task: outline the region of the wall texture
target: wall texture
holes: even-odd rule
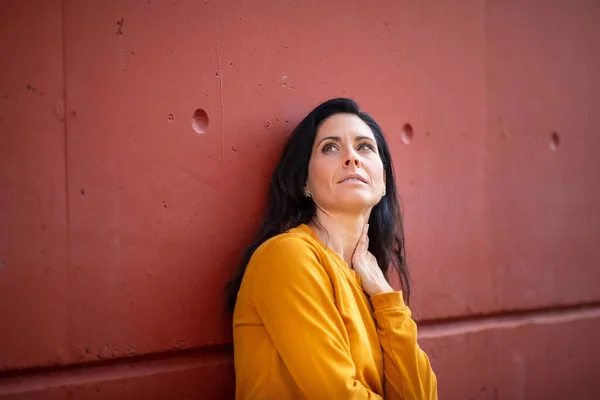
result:
[[[223,289],[261,216],[268,181],[288,133],[310,108],[331,96],[352,96],[381,123],[391,145],[405,210],[409,261],[415,283],[413,309],[420,322],[420,339],[438,374],[441,399],[600,399],[600,185],[600,2],[593,0],[282,1],[50,0],[4,0],[0,20],[0,399],[230,399],[234,395],[230,319],[223,311]]]

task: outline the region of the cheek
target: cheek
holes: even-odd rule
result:
[[[381,171],[380,169],[382,183],[385,184],[385,178],[386,172],[382,164],[381,167]]]
[[[371,175],[375,183],[379,185],[384,185],[385,181],[384,177],[385,175],[385,170],[381,161],[377,161],[373,163],[371,171],[372,171],[372,175]]]
[[[316,158],[310,160],[308,171],[308,184],[313,191],[317,190],[324,178],[323,175],[324,175],[323,171],[324,171],[322,159]]]
[[[316,192],[320,191],[323,192],[329,187],[335,174],[335,167],[336,165],[332,157],[317,157],[311,160],[308,170],[308,183],[312,190]]]

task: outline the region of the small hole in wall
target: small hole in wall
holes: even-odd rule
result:
[[[412,141],[413,137],[413,128],[411,124],[407,123],[405,123],[402,129],[402,140],[405,144],[409,144]]]
[[[550,137],[550,141],[549,146],[552,151],[556,151],[558,149],[560,142],[560,138],[557,132],[552,132]]]
[[[201,134],[205,133],[207,129],[209,122],[209,118],[205,110],[201,109],[198,109],[194,111],[192,118],[192,127],[196,133]]]

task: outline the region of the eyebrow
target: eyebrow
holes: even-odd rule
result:
[[[322,139],[317,146],[318,146],[323,142],[327,140],[332,140],[340,143],[341,139],[339,136],[329,136]],[[354,140],[356,142],[363,140],[368,140],[372,142],[376,142],[373,139],[367,136],[356,136]]]

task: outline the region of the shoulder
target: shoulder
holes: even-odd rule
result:
[[[307,280],[312,281],[329,282],[329,277],[323,266],[323,259],[325,255],[320,245],[306,232],[297,229],[293,229],[285,233],[280,234],[264,242],[253,254],[247,267],[244,279],[248,283],[252,282],[252,286],[262,286],[266,284],[276,284],[284,287],[289,284],[293,285]]]
[[[292,258],[316,257],[320,258],[319,246],[309,234],[297,229],[292,229],[290,231],[274,236],[259,246],[252,256],[250,262],[252,263],[259,260],[285,258],[285,259]]]
[[[302,229],[293,229],[287,232],[277,235],[262,243],[253,254],[247,266],[238,295],[239,304],[246,305],[257,311],[264,316],[277,310],[287,313],[303,304],[309,303],[330,302],[334,297],[334,291],[330,272],[323,247],[307,232]]]

